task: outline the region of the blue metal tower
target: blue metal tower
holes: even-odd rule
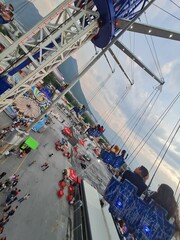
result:
[[[116,20],[119,19],[123,19],[132,20],[143,8],[144,7],[147,0],[106,0],[104,1],[94,0],[94,3],[100,15],[99,24],[99,30],[98,34],[94,37],[92,41],[95,45],[96,46],[100,48],[104,48],[111,40],[119,30],[116,25]]]

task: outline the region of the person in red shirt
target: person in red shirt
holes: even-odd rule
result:
[[[99,129],[99,130],[102,134],[105,130],[103,126],[102,125]]]

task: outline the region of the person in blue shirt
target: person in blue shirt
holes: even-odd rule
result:
[[[122,182],[126,179],[136,186],[138,190],[137,193],[138,196],[141,196],[143,192],[147,189],[147,185],[145,183],[149,176],[149,172],[148,171],[144,166],[141,166],[137,168],[133,171],[135,172],[129,171],[131,170],[126,170],[123,175],[121,180]]]

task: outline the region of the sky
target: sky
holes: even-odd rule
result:
[[[112,48],[130,78],[134,80],[134,85],[130,87],[130,84],[109,54],[107,54],[112,66],[116,70],[113,75],[104,57],[101,58],[87,73],[80,81],[84,93],[87,99],[96,111],[104,118],[108,117],[107,123],[117,134],[112,141],[112,145],[116,139],[118,134],[123,140],[129,137],[124,146],[132,156],[126,161],[128,165],[133,158],[132,152],[136,153],[135,149],[140,142],[144,142],[143,138],[157,121],[172,101],[180,91],[180,82],[179,78],[180,74],[180,59],[179,55],[180,51],[180,46],[179,42],[155,37],[151,38],[141,34],[125,32],[119,40],[125,45],[158,76],[160,76],[156,66],[159,65],[159,70],[165,81],[161,93],[157,92],[150,105],[146,106],[145,101],[150,98],[150,94],[156,92],[156,88],[159,84],[131,60],[122,52],[115,47]],[[164,118],[141,150],[135,158],[130,166],[132,169],[142,164],[150,169],[167,140],[180,117],[179,98]],[[158,0],[140,17],[141,22],[158,27],[180,32],[180,6],[179,0]],[[152,184],[152,189],[156,190],[159,184],[163,183],[167,183],[175,190],[180,178],[180,134],[178,131],[171,145],[164,157],[160,168]],[[72,56],[77,59],[79,70],[95,55],[94,45],[90,42]],[[37,0],[33,3],[38,8],[41,15],[44,16],[61,2],[57,0],[50,1],[48,0],[43,0],[43,6],[41,0]],[[138,126],[128,125],[129,119],[137,113],[141,105],[145,116],[135,119],[130,123]],[[157,7],[158,6],[176,17],[172,17]],[[123,99],[123,93],[129,88],[127,96]],[[107,83],[99,90],[99,86],[108,79]],[[167,146],[161,154],[160,161],[167,148]],[[155,169],[149,173],[151,178]],[[180,188],[176,194],[180,193]],[[155,98],[159,94],[158,99]],[[119,104],[114,104],[119,101]]]

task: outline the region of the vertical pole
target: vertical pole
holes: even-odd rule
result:
[[[176,188],[174,195],[175,193],[175,197],[176,195],[180,185],[180,179],[179,181]]]

